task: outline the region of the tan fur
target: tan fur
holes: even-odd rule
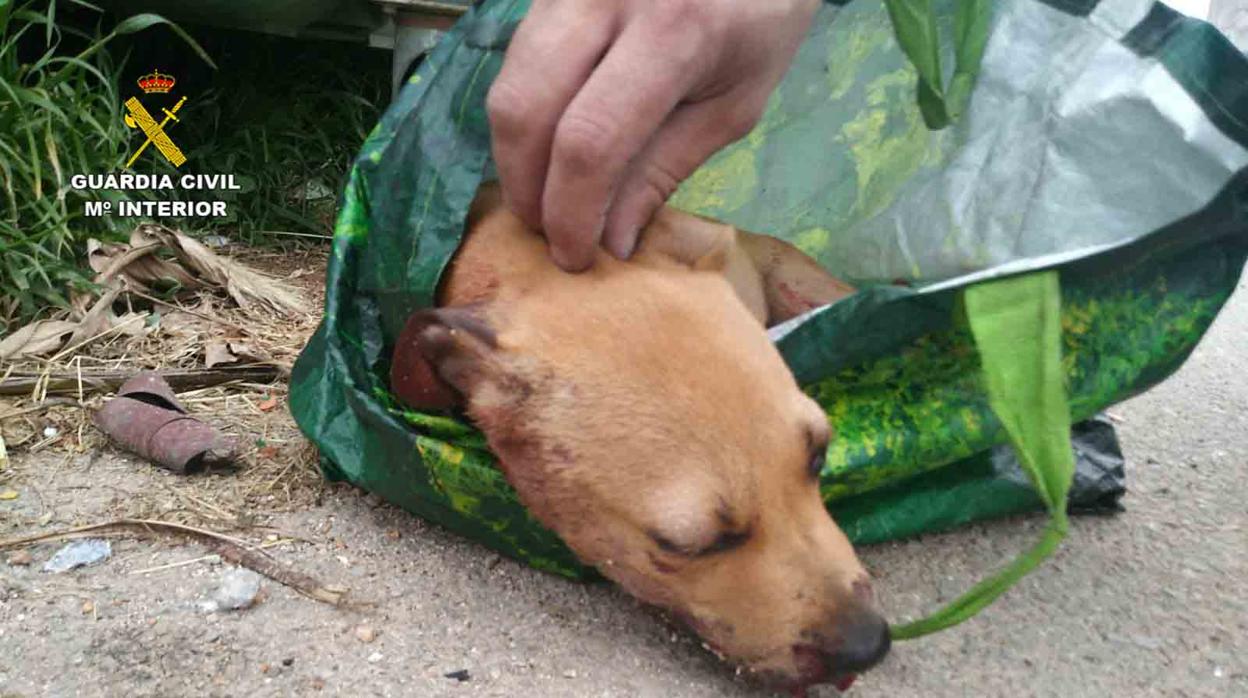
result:
[[[828,515],[807,464],[831,435],[825,414],[799,388],[763,328],[852,291],[786,244],[667,208],[658,214],[628,263],[601,254],[591,271],[567,275],[549,261],[544,241],[501,206],[496,189],[486,188],[473,206],[469,234],[453,263],[440,296],[439,325],[417,331],[442,378],[466,397],[466,411],[483,431],[524,504],[582,558],[636,596],[679,614],[721,654],[784,685],[800,686],[836,675],[838,667],[813,667],[795,647],[813,646],[830,655],[874,620],[867,576],[846,538]],[[688,554],[712,545],[726,532],[746,535],[739,547],[701,555]],[[429,344],[450,345],[430,354]]]

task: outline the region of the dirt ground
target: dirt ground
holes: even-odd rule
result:
[[[62,574],[43,573],[40,567],[64,542],[32,545],[29,559],[0,558],[0,696],[760,696],[685,635],[610,586],[579,584],[534,571],[414,518],[352,488],[319,484],[283,410],[255,411],[271,394],[229,397],[213,408],[246,434],[262,428],[268,438],[248,453],[253,470],[267,457],[288,458],[282,468],[181,478],[99,445],[80,453],[69,445],[17,451],[2,483],[18,496],[0,503],[0,539],[109,519],[119,513],[260,525],[234,534],[267,545],[271,554],[326,584],[346,587],[367,606],[338,610],[265,579],[258,603],[249,609],[208,613],[201,608],[231,568],[199,544],[157,539],[112,538],[112,556],[98,565]],[[1077,518],[1069,541],[1056,557],[975,620],[934,637],[899,644],[881,667],[860,679],[850,693],[859,696],[1248,696],[1248,351],[1248,294],[1242,287],[1187,365],[1161,387],[1114,409],[1130,470],[1126,512],[1112,518]],[[1028,517],[862,550],[892,617],[909,617],[959,593],[1033,540],[1041,521]]]

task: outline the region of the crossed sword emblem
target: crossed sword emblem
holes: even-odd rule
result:
[[[184,95],[172,109],[162,109],[166,117],[158,124],[136,97],[131,97],[124,102],[128,113],[125,117],[126,124],[132,128],[140,128],[148,138],[131,157],[125,167],[129,168],[150,144],[154,144],[164,157],[176,168],[186,161],[185,155],[172,141],[165,132],[166,125],[171,121],[181,121],[175,116],[186,100]]]

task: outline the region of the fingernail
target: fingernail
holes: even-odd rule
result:
[[[634,252],[639,235],[639,229],[636,227],[631,227],[626,235],[612,236],[606,241],[606,246],[609,253],[616,258],[622,261],[628,260]]]
[[[592,257],[588,259],[580,259],[570,254],[568,250],[551,245],[549,247],[551,257],[557,266],[565,271],[573,273],[582,271],[588,268],[592,263]]]

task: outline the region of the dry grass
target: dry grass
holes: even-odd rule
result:
[[[237,469],[176,477],[134,460],[139,468],[153,468],[152,486],[141,493],[113,497],[107,513],[114,518],[155,518],[217,530],[235,530],[263,526],[271,515],[311,507],[325,486],[317,468],[316,450],[301,436],[286,406],[287,378],[291,365],[320,320],[326,248],[303,246],[281,251],[237,248],[220,251],[282,282],[305,301],[308,312],[281,314],[258,304],[241,309],[225,293],[204,289],[158,299],[149,293],[123,291],[114,303],[116,314],[147,313],[142,332],[106,331],[75,348],[68,346],[47,357],[23,357],[0,368],[0,387],[21,375],[91,375],[106,371],[134,373],[144,369],[204,370],[207,347],[222,343],[233,348],[239,362],[271,367],[274,379],[262,383],[235,381],[181,392],[178,397],[193,415],[232,436],[240,446]],[[111,441],[91,424],[90,416],[110,395],[83,388],[58,396],[48,394],[45,380],[24,395],[0,396],[0,431],[12,460],[0,473],[0,492],[34,478],[47,482],[56,472],[27,473],[33,462],[65,469],[83,455],[116,450]]]

